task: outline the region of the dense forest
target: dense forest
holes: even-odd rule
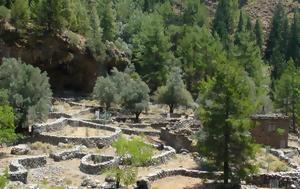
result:
[[[52,94],[50,87],[55,92],[72,89],[78,92],[93,92],[93,96],[104,104],[107,110],[114,104],[118,104],[132,113],[138,122],[140,113],[147,108],[150,101],[168,105],[171,114],[178,105],[193,107],[204,125],[203,131],[207,134],[199,139],[206,146],[199,149],[203,154],[214,159],[217,166],[223,167],[225,184],[231,179],[237,179],[235,172],[242,178],[255,170],[250,163],[239,164],[252,158],[256,147],[245,134],[249,131],[249,115],[256,113],[280,112],[292,118],[292,131],[296,134],[300,116],[300,12],[296,7],[287,14],[287,10],[283,3],[277,3],[268,27],[262,24],[262,18],[250,16],[245,7],[250,0],[221,0],[217,1],[189,0],[0,0],[1,37],[0,42],[0,54],[3,59],[0,68],[0,88],[6,89],[0,92],[0,113],[7,112],[0,115],[7,115],[3,119],[9,125],[15,124],[19,131],[33,121],[40,120],[49,110],[50,98]],[[3,135],[15,138],[12,127],[8,127]],[[46,73],[35,68],[38,67],[49,74],[50,85]],[[218,148],[225,143],[224,150]],[[20,62],[32,65],[28,66]]]

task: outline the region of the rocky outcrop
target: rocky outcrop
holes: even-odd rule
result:
[[[86,46],[85,39],[84,37],[68,31],[57,34],[38,34],[32,31],[28,31],[21,34],[11,25],[4,21],[0,21],[0,64],[3,57],[10,57],[19,58],[26,63],[38,67],[43,71],[47,72],[50,79],[50,83],[55,92],[60,92],[64,90],[73,90],[85,92],[91,92],[98,74],[104,74],[111,66],[118,66],[129,62],[128,55],[112,45],[106,45],[107,50],[103,49],[106,53],[108,62],[97,62],[91,54]],[[68,35],[68,33],[72,33],[72,35]]]

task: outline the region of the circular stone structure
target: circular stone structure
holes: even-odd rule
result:
[[[97,175],[109,167],[113,165],[117,165],[119,161],[117,160],[119,159],[113,156],[110,156],[94,154],[88,154],[81,159],[80,166],[80,170],[85,173],[88,174]]]
[[[121,129],[105,125],[84,121],[75,119],[61,118],[56,121],[49,124],[41,124],[33,126],[33,132],[36,136],[37,140],[48,143],[56,145],[59,143],[71,143],[77,145],[84,145],[88,147],[101,147],[109,145],[118,138],[121,134]],[[84,129],[88,129],[92,130],[93,136],[87,134],[83,135],[83,133],[77,131],[78,135],[74,134],[73,128]],[[69,134],[65,133],[65,129],[70,130],[71,127],[71,130]],[[95,129],[97,132],[99,133],[95,133]],[[100,133],[102,129],[102,134]]]

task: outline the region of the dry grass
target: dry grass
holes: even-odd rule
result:
[[[284,161],[283,163],[280,159],[273,155],[269,153],[266,153],[266,151],[267,150],[263,149],[257,154],[256,158],[256,162],[255,162],[258,166],[260,168],[261,172],[278,172],[287,171],[290,169]]]
[[[68,125],[59,130],[54,132],[50,132],[53,134],[63,136],[77,136],[82,137],[99,136],[107,136],[112,134],[113,132],[107,130],[91,128],[87,127],[76,127],[68,126]]]

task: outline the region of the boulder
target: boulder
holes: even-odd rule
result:
[[[146,179],[142,179],[138,181],[137,181],[136,185],[137,183],[137,185],[135,189],[151,189],[151,187],[150,182]]]
[[[25,155],[29,153],[30,149],[28,146],[29,145],[23,144],[19,144],[21,145],[14,146],[11,150],[11,154],[18,155]]]

